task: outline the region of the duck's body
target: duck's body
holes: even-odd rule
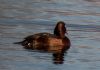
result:
[[[66,37],[62,39],[58,37],[53,34],[47,33],[36,33],[38,34],[31,35],[23,39],[25,40],[21,42],[24,47],[25,45],[25,48],[32,49],[40,50],[49,51],[60,51],[65,49],[69,49],[70,45],[70,42],[68,38]]]
[[[70,41],[65,35],[66,30],[64,25],[64,28],[62,25],[64,24],[61,24],[65,22],[58,22],[61,23],[60,26],[58,25],[55,27],[54,34],[46,33],[39,33],[32,35],[29,36],[25,38],[24,39],[22,42],[19,42],[26,48],[33,49],[47,51],[64,51],[70,48]],[[58,33],[57,30],[56,31],[57,28],[56,27],[58,26]],[[65,30],[61,30],[64,29],[65,29]]]

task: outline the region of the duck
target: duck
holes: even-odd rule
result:
[[[16,42],[16,44],[21,44],[21,45],[25,47],[23,48],[35,50],[39,50],[51,52],[52,51],[53,52],[57,51],[55,52],[64,52],[70,48],[71,42],[70,44],[70,40],[65,34],[67,33],[68,35],[67,30],[65,26],[65,22],[61,21],[60,21],[58,22],[57,22],[56,26],[55,26],[53,34],[51,33],[46,32],[38,33],[31,35],[28,36],[24,38],[24,40],[20,42]]]

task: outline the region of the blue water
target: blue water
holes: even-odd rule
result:
[[[100,1],[98,0],[0,0],[0,70],[67,70],[100,70]],[[13,44],[13,42],[20,41],[25,37],[32,34],[42,32],[48,32],[52,33],[55,25],[58,21],[63,21],[66,23],[66,27],[68,31],[68,37],[70,38],[71,42],[71,47],[63,57],[64,60],[62,64],[55,64],[54,62],[54,58],[52,55],[52,53],[47,53],[29,50],[23,48],[23,46]]]

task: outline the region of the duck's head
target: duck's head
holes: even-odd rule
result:
[[[63,21],[59,21],[56,25],[54,31],[54,35],[61,37],[59,38],[64,38],[65,36],[66,31],[67,33],[66,29],[65,24]]]

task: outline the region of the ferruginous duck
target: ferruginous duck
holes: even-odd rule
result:
[[[55,51],[60,52],[58,51],[63,52],[64,52],[70,48],[70,42],[69,38],[65,36],[65,33],[67,33],[66,26],[65,28],[65,23],[63,21],[59,21],[56,25],[54,29],[54,34],[48,33],[47,32],[39,33],[25,37],[23,41],[19,42],[17,42],[15,43],[20,44],[24,46],[25,48],[30,49],[36,50],[49,51],[47,52],[51,51]]]

